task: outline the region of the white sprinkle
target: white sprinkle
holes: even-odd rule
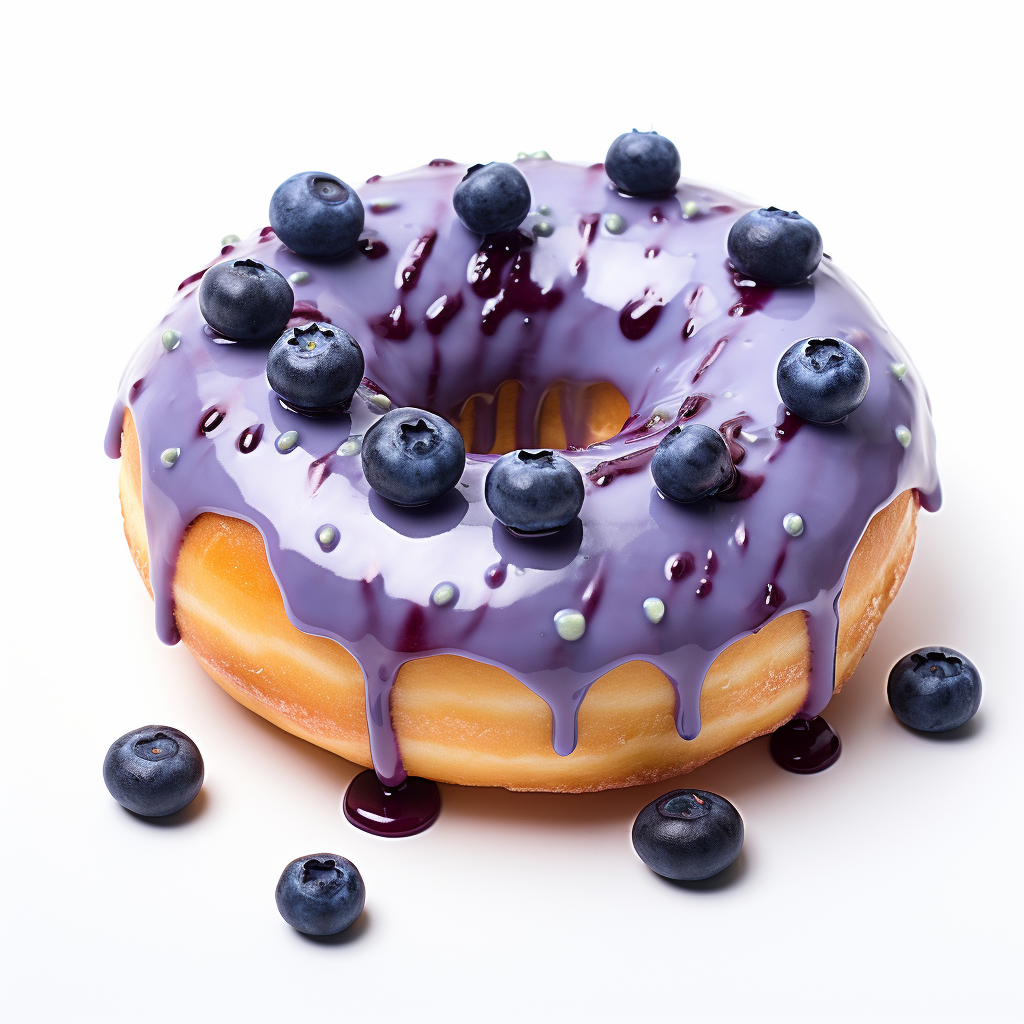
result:
[[[361,438],[353,436],[349,438],[341,444],[337,451],[338,456],[352,456],[358,454],[361,449]]]
[[[723,398],[730,399],[735,397],[734,393],[730,391],[723,392]]]
[[[298,432],[294,430],[283,432],[276,440],[275,445],[278,451],[282,453],[287,453],[294,449],[298,441],[299,437]]]
[[[555,614],[554,619],[555,628],[561,638],[567,641],[576,641],[584,635],[586,628],[586,621],[582,613],[573,609],[562,609]]]
[[[542,220],[533,226],[533,232],[536,236],[543,237],[548,237],[553,234],[554,228],[548,221]]]
[[[783,519],[783,525],[786,532],[795,537],[800,536],[804,530],[804,522],[801,516],[796,513],[787,513]]]
[[[180,448],[168,448],[163,451],[160,456],[160,460],[166,468],[170,468],[174,466],[180,455]]]
[[[441,583],[433,591],[431,597],[432,602],[437,606],[441,607],[450,603],[456,595],[455,587],[449,583]]]
[[[652,624],[659,624],[665,613],[665,607],[664,603],[661,599],[654,597],[646,599],[643,603],[643,609],[646,616]]]
[[[392,404],[389,398],[383,394],[379,394],[369,398],[369,404],[382,412],[387,412],[391,410]]]
[[[333,545],[337,537],[337,533],[333,526],[327,525],[318,530],[317,539],[322,548],[327,549]]]
[[[684,218],[690,218],[700,213],[700,206],[696,201],[690,200],[683,205],[683,214]]]
[[[181,337],[180,332],[172,329],[169,329],[164,331],[161,337],[162,344],[167,351],[172,351],[179,346]]]
[[[616,234],[620,234],[626,229],[626,222],[619,214],[613,213],[606,216],[604,222],[604,226],[609,233]]]
[[[222,246],[236,243],[240,241],[240,239],[238,235],[232,233],[224,236],[221,241]]]
[[[301,271],[296,271],[289,275],[288,281],[293,284],[302,284],[308,281],[311,275],[306,271]]]
[[[898,425],[895,431],[895,434],[899,442],[905,449],[908,448],[911,443],[912,437],[911,432],[905,425]]]
[[[891,365],[891,371],[894,377],[898,380],[902,380],[908,369],[907,363],[899,362]]]

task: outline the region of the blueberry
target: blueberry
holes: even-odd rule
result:
[[[673,192],[680,177],[681,163],[679,152],[671,141],[655,132],[639,132],[635,129],[630,133],[621,135],[611,144],[605,159],[605,171],[619,190],[630,195],[645,196],[661,195]]]
[[[665,794],[642,809],[635,820],[632,831],[634,849],[646,865],[658,874],[671,879],[693,881],[705,879],[719,873],[735,861],[741,851],[744,835],[744,826],[738,811],[728,800],[715,794],[693,789],[680,789]]]
[[[204,763],[196,744],[180,730],[164,726],[151,725],[126,733],[111,745],[103,759],[103,775],[108,791],[125,808],[143,816],[162,817],[175,813],[191,803],[202,787],[204,776]]]
[[[518,227],[529,213],[531,206],[531,194],[527,181],[520,171],[510,164],[492,162],[485,165],[478,164],[469,168],[454,192],[453,203],[457,215],[466,228],[475,233],[485,235],[510,231]]]
[[[887,695],[891,708],[899,720],[913,729],[928,732],[943,732],[958,728],[973,717],[980,705],[982,690],[980,675],[973,663],[957,651],[942,647],[926,647],[909,654],[896,663],[888,676]]]
[[[199,309],[209,325],[225,337],[240,341],[262,342],[272,340],[281,334],[291,316],[294,300],[292,289],[284,277],[277,271],[253,259],[227,260],[210,268],[203,276],[199,290]]]
[[[365,900],[365,887],[358,869],[346,858],[330,853],[319,853],[295,859],[286,866],[276,887],[276,901],[279,912],[286,922],[298,931],[312,935],[334,935],[350,927],[362,912]]]
[[[734,478],[734,466],[728,447],[719,432],[704,424],[691,424],[673,428],[662,441],[656,450],[651,463],[652,474],[659,490],[667,497],[678,502],[691,503],[712,495],[728,486]]]
[[[364,227],[364,210],[360,198],[351,187],[333,175],[320,172],[304,172],[290,177],[275,190],[271,200],[269,214],[272,228],[278,237],[289,249],[303,256],[330,258],[342,255],[355,245]]]
[[[415,408],[398,408],[387,413],[369,427],[364,436],[361,453],[363,473],[370,486],[385,499],[401,506],[415,506],[428,503],[444,495],[458,483],[465,466],[465,446],[460,433],[444,419],[424,410]]]
[[[315,322],[306,325],[287,329],[270,349],[267,362],[267,376],[272,389],[289,405],[299,410],[346,410],[363,376],[364,362],[362,351],[353,337],[342,329],[326,323]]]
[[[821,236],[814,224],[802,217],[795,211],[790,212],[770,207],[745,213],[732,225],[727,242],[729,257],[736,270],[760,283],[775,286],[792,285],[805,280],[815,271],[822,257],[823,247]]]
[[[867,394],[870,378],[868,365],[859,351],[847,343],[834,338],[810,338],[795,343],[783,355],[777,368],[777,383],[780,395],[787,408],[803,419],[818,424],[836,424],[857,409]]]
[[[584,502],[584,484],[581,474],[569,460],[549,450],[521,450],[506,453],[494,463],[487,474],[484,487],[485,501],[496,518],[506,526],[525,533],[548,532],[566,526],[576,518]]]

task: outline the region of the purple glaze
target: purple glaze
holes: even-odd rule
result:
[[[850,556],[872,515],[905,489],[917,488],[927,509],[938,507],[939,489],[926,393],[910,359],[860,292],[827,260],[804,286],[760,290],[736,279],[726,261],[725,238],[733,221],[754,204],[686,181],[653,211],[645,200],[618,195],[601,170],[530,158],[519,162],[535,201],[550,206],[551,237],[512,233],[480,243],[455,217],[450,199],[466,165],[436,165],[369,182],[360,191],[374,248],[316,264],[288,251],[267,228],[234,247],[239,257],[253,256],[285,275],[309,269],[310,280],[296,286],[296,318],[328,320],[356,336],[365,354],[367,376],[347,415],[314,419],[286,410],[270,391],[265,374],[267,347],[232,344],[204,332],[194,274],[127,368],[108,432],[107,453],[117,458],[123,407],[130,405],[140,440],[144,505],[159,636],[176,642],[171,583],[184,528],[203,510],[247,520],[260,530],[291,621],[305,632],[331,637],[353,654],[364,672],[372,760],[381,779],[396,786],[405,776],[388,712],[391,687],[401,664],[419,657],[452,652],[502,667],[544,699],[553,711],[553,748],[567,756],[575,747],[577,710],[593,682],[616,665],[640,659],[661,668],[676,689],[679,735],[697,735],[702,678],[718,653],[777,614],[804,609],[811,638],[811,682],[802,717],[813,718],[826,706],[833,689],[837,602]],[[398,509],[369,492],[357,456],[335,454],[346,438],[362,434],[383,410],[370,400],[382,392],[396,405],[423,405],[455,421],[468,400],[476,401],[477,449],[487,451],[494,433],[491,396],[509,379],[522,384],[516,446],[532,446],[540,403],[553,382],[612,382],[626,398],[632,414],[619,436],[566,454],[588,481],[581,519],[553,538],[516,539],[496,523],[482,499],[483,479],[495,456],[470,455],[460,487],[429,508]],[[872,381],[865,403],[840,427],[788,423],[774,382],[777,359],[796,339],[828,335],[846,340],[863,352]],[[653,486],[648,464],[655,446],[683,418],[721,428],[743,452],[743,478],[722,498],[686,507],[663,499]],[[621,312],[637,302],[658,304],[644,336],[628,341],[621,328]],[[553,627],[556,611],[588,607],[584,638],[564,642]],[[271,444],[255,444],[243,455],[235,440],[298,430],[299,446],[285,457]],[[681,573],[690,552],[715,552],[715,571]],[[436,608],[429,596],[442,580],[458,586],[458,601]],[[645,598],[661,597],[667,613],[657,626],[642,611]],[[338,527],[340,543],[322,551],[316,532],[326,522]],[[781,526],[789,511],[803,516],[805,532],[794,539]],[[623,216],[627,230],[612,236],[599,225],[607,212]],[[196,428],[213,407],[224,419],[208,436]],[[168,353],[159,338],[167,327],[181,332],[181,345]],[[684,220],[680,206],[692,198],[709,213]],[[170,470],[158,458],[171,446],[182,450]],[[913,432],[906,451],[894,435],[901,424]],[[888,369],[898,361],[911,367],[900,381]],[[453,316],[438,325],[438,299]]]
[[[838,760],[842,749],[840,738],[824,719],[819,716],[812,719],[794,719],[775,731],[770,739],[770,753],[780,767],[797,774],[813,774],[828,768]]]
[[[433,781],[417,777],[406,777],[398,786],[390,787],[382,783],[372,769],[358,774],[349,785],[343,800],[343,811],[348,821],[362,830],[381,837],[390,838],[412,836],[430,827],[440,812],[440,791]]]

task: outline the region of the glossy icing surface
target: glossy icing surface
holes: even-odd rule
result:
[[[813,719],[832,696],[838,598],[849,559],[872,514],[903,490],[916,487],[930,510],[940,501],[926,391],[907,355],[859,290],[826,258],[806,284],[769,290],[740,279],[728,266],[725,241],[731,224],[753,203],[683,180],[674,195],[656,200],[619,196],[600,169],[535,159],[519,161],[537,207],[519,231],[482,241],[456,220],[450,198],[466,167],[441,160],[405,174],[372,180],[358,190],[366,209],[365,243],[338,261],[316,261],[290,253],[268,229],[222,250],[219,259],[253,257],[288,276],[301,272],[292,324],[323,319],[349,330],[364,350],[367,375],[347,414],[313,419],[284,409],[265,379],[268,346],[231,343],[206,327],[196,302],[200,273],[184,281],[170,311],[141,346],[125,373],[107,439],[107,452],[117,457],[123,408],[130,405],[140,440],[144,504],[159,635],[176,641],[171,586],[177,554],[187,525],[204,510],[244,519],[259,528],[290,619],[305,632],[331,637],[352,653],[365,673],[372,760],[381,779],[395,784],[405,777],[387,709],[390,689],[403,662],[438,653],[460,654],[505,668],[546,701],[553,713],[553,749],[568,755],[576,743],[576,713],[591,684],[616,664],[646,659],[667,674],[677,691],[677,726],[684,739],[698,734],[700,683],[718,652],[778,614],[804,608],[812,646],[811,689],[802,714]],[[483,478],[496,456],[470,455],[459,487],[430,507],[401,510],[371,492],[361,473],[357,439],[390,403],[425,407],[456,421],[468,399],[477,402],[475,450],[491,448],[489,397],[507,380],[521,382],[516,446],[535,447],[537,410],[552,384],[610,382],[625,396],[632,414],[618,436],[574,451],[574,427],[566,423],[569,452],[588,486],[580,519],[553,537],[517,538],[495,521],[483,500]],[[785,414],[775,383],[776,363],[793,341],[813,336],[835,336],[857,347],[871,367],[866,401],[840,426],[815,426]],[[740,474],[730,492],[690,507],[667,501],[654,488],[648,461],[669,428],[686,420],[714,426],[726,435]],[[582,612],[587,630],[579,640],[562,640],[553,619],[564,608]],[[664,616],[655,624],[643,610],[650,597],[664,602]],[[804,531],[793,537],[782,524],[790,512],[803,517]],[[439,606],[431,594],[451,583],[454,598]],[[619,214],[626,228],[613,234],[603,221]],[[554,231],[535,238],[531,226],[543,218]],[[170,466],[160,458],[169,448],[180,450]],[[169,330],[181,335],[174,346],[161,340]]]

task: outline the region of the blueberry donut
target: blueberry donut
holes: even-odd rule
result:
[[[269,225],[243,241],[230,236],[211,265],[182,282],[170,310],[129,363],[109,425],[107,453],[121,457],[120,496],[129,547],[156,604],[157,633],[168,644],[181,638],[213,678],[244,705],[296,735],[374,769],[388,785],[414,774],[443,782],[577,793],[670,778],[796,717],[816,717],[856,666],[910,565],[919,507],[937,509],[940,497],[928,400],[918,372],[867,300],[822,251],[821,235],[809,219],[681,179],[679,153],[664,136],[634,132],[615,139],[604,162],[585,167],[523,154],[516,162],[463,165],[444,159],[395,177],[374,176],[357,190],[328,172],[297,173],[272,196]]]

